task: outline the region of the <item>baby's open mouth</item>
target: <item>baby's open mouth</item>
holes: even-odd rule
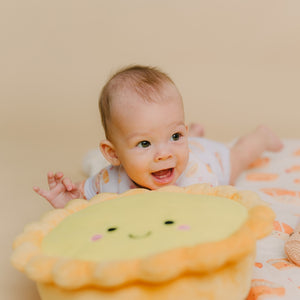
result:
[[[161,170],[151,173],[155,180],[156,181],[163,184],[166,184],[172,181],[174,176],[174,168],[168,168],[170,169],[165,169]]]

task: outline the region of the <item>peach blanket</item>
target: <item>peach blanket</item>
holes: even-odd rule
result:
[[[296,299],[300,299],[300,268],[289,261],[284,251],[284,245],[289,235],[300,221],[300,140],[284,140],[284,149],[278,153],[264,153],[262,157],[251,165],[249,169],[239,178],[236,184],[237,188],[251,190],[259,193],[262,199],[270,204],[276,214],[273,231],[271,235],[257,242],[257,255],[254,267],[251,291],[247,300],[274,299],[284,299],[289,300]]]

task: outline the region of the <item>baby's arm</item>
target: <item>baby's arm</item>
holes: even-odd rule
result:
[[[83,189],[84,181],[76,184],[72,182],[69,178],[65,177],[62,172],[55,173],[49,172],[47,176],[48,178],[48,182],[49,190],[44,190],[37,187],[33,187],[34,191],[44,198],[55,208],[63,208],[70,200],[78,198],[84,198],[84,194]]]

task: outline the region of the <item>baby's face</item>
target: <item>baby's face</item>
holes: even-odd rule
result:
[[[123,93],[121,97],[113,101],[110,124],[111,128],[111,141],[115,148],[117,156],[128,175],[135,183],[141,186],[152,190],[157,189],[163,186],[174,184],[187,165],[189,153],[187,137],[187,129],[185,125],[183,107],[180,95],[174,86],[167,85],[161,95],[162,100],[157,102],[146,102],[135,93],[130,91]]]

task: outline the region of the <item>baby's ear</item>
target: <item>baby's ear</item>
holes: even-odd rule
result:
[[[100,142],[100,149],[103,155],[108,162],[113,165],[116,166],[120,165],[120,162],[118,158],[117,154],[113,145],[110,141],[106,140],[104,140]]]

